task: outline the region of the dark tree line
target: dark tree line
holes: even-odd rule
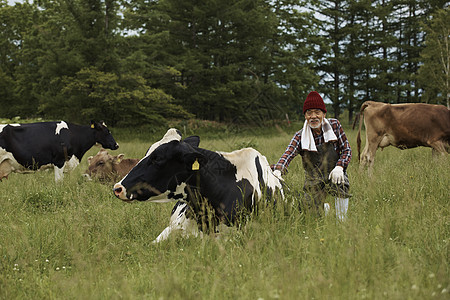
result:
[[[196,118],[220,121],[249,122],[283,118],[287,112],[293,117],[299,114],[308,91],[317,90],[331,102],[330,115],[338,116],[348,109],[350,121],[363,101],[372,100],[394,103],[417,102],[449,104],[449,9],[443,0],[334,0],[330,1],[258,0],[184,1],[168,0],[42,0],[10,6],[5,0],[0,0],[0,118],[25,117],[42,117],[81,122],[90,119],[102,119],[115,126],[130,126],[142,124],[162,124],[170,118]]]

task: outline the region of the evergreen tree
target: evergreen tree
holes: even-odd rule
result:
[[[86,118],[102,118],[106,108],[110,124],[123,126],[166,122],[167,118],[181,118],[194,115],[198,118],[255,124],[268,119],[283,118],[287,112],[300,112],[303,101],[310,90],[317,90],[331,101],[330,115],[337,117],[347,108],[350,120],[363,101],[372,100],[387,102],[448,102],[448,83],[429,79],[432,75],[440,74],[445,82],[448,78],[444,52],[442,63],[436,62],[438,42],[447,42],[445,32],[439,34],[436,23],[440,18],[447,25],[448,15],[432,15],[436,10],[444,8],[447,2],[442,0],[335,0],[331,1],[259,0],[187,1],[158,0],[44,0],[8,5],[6,0],[0,0],[0,117],[35,116],[84,122]]]
[[[379,0],[374,3],[374,15],[375,21],[372,30],[374,33],[374,41],[377,48],[375,54],[374,54],[377,59],[377,65],[374,73],[376,88],[373,96],[376,101],[387,102],[394,102],[395,98],[395,93],[394,88],[396,84],[395,76],[393,76],[393,72],[395,65],[393,58],[398,43],[395,35],[394,10],[394,6],[393,1],[385,0]]]
[[[238,1],[234,0],[201,2],[195,1],[185,1],[181,4],[177,1],[165,0],[153,3],[150,9],[139,3],[131,3],[126,15],[130,20],[139,19],[141,15],[146,17],[143,34],[136,38],[141,41],[158,40],[160,42],[146,48],[142,57],[146,57],[146,64],[155,69],[169,68],[180,73],[173,76],[178,82],[180,88],[171,90],[172,95],[177,99],[183,99],[181,104],[198,117],[220,121],[246,119],[251,115],[257,115],[263,118],[273,118],[275,113],[279,117],[281,112],[285,113],[291,108],[299,109],[302,93],[309,89],[317,79],[309,64],[313,46],[306,46],[309,31],[309,15],[298,12],[298,1]],[[148,60],[158,54],[163,52],[164,56],[157,60]]]
[[[302,108],[304,100],[310,91],[317,88],[320,78],[316,71],[317,66],[316,61],[322,57],[322,53],[318,50],[324,48],[325,41],[320,35],[320,21],[314,17],[314,12],[308,5],[309,1],[297,1],[293,0],[289,1],[271,1],[272,9],[275,13],[277,17],[278,23],[276,35],[271,44],[272,50],[272,67],[274,70],[272,80],[278,88],[280,96],[274,95],[273,97],[279,101],[281,107],[278,111],[294,112],[302,117]]]
[[[348,1],[344,0],[334,0],[332,1],[320,1],[318,10],[322,16],[322,30],[324,39],[328,41],[328,45],[330,52],[326,54],[319,62],[319,70],[322,74],[322,86],[319,92],[323,93],[331,100],[334,117],[338,119],[343,106],[346,101],[343,94],[345,73],[345,61],[343,55],[345,39],[347,34],[344,29],[346,25],[345,12],[348,8]]]
[[[419,82],[424,91],[423,100],[427,103],[445,104],[450,110],[450,39],[450,8],[437,10],[425,27],[426,34],[425,47],[421,53],[421,57],[423,62],[419,70]]]
[[[25,40],[29,33],[33,31],[39,23],[39,13],[34,5],[26,3],[18,3],[13,6],[7,5],[6,1],[0,0],[0,19],[1,21],[0,32],[0,116],[9,118],[17,116],[25,116],[34,115],[37,110],[38,104],[38,100],[32,91],[33,84],[38,80],[36,65],[36,53],[38,50],[34,44]],[[22,73],[23,69],[27,69],[26,74]]]
[[[433,8],[430,4],[430,1],[422,0],[393,0],[394,13],[393,28],[396,28],[394,33],[397,38],[398,43],[395,49],[394,58],[394,62],[395,66],[392,73],[397,82],[394,87],[395,93],[395,103],[410,102],[420,102],[420,93],[417,82],[417,74],[420,63],[420,53],[424,46],[424,40],[425,36],[422,30],[421,25]]]

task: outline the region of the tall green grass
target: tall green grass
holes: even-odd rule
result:
[[[76,170],[65,177],[63,183],[55,184],[52,170],[30,174],[12,174],[9,179],[0,183],[0,298],[5,299],[384,299],[448,299],[450,287],[449,256],[450,223],[449,212],[450,163],[448,158],[431,159],[431,149],[423,148],[402,151],[391,147],[377,153],[373,175],[370,179],[364,170],[360,172],[356,157],[356,132],[347,128],[347,133],[354,151],[354,158],[348,170],[352,194],[348,218],[344,224],[337,224],[334,216],[319,218],[301,213],[293,206],[280,203],[275,207],[262,209],[242,227],[221,235],[185,239],[175,235],[167,241],[156,245],[150,243],[168,224],[172,204],[124,203],[113,196],[111,185],[83,181],[80,175],[87,165],[85,158],[98,152],[97,148],[90,150]],[[297,128],[271,129],[265,135],[261,129],[254,135],[251,130],[237,134],[221,131],[202,139],[201,146],[208,149],[228,151],[247,146],[257,148],[273,164],[283,152]],[[285,180],[290,189],[286,192],[288,203],[297,203],[301,197],[304,174],[300,156],[293,161]],[[120,149],[113,153],[124,153],[129,157],[141,157],[157,137],[149,135],[148,139],[128,137],[122,140],[119,135]]]

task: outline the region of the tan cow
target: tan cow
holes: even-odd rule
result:
[[[438,153],[445,154],[449,151],[450,133],[450,111],[445,106],[419,103],[397,104],[389,104],[370,101],[367,101],[362,104],[360,112],[361,119],[359,123],[359,128],[357,139],[358,157],[362,166],[368,165],[370,170],[374,163],[375,152],[379,148],[384,148],[390,145],[394,146],[400,149],[406,149],[421,146],[433,148],[433,155]],[[360,153],[361,138],[360,135],[361,131],[362,122],[363,120],[366,128],[366,143],[361,158]]]
[[[123,159],[124,154],[120,154],[116,156],[110,155],[105,149],[101,149],[96,155],[88,158],[89,168],[84,172],[88,177],[97,179],[101,181],[114,181],[122,178],[138,163],[139,159]]]

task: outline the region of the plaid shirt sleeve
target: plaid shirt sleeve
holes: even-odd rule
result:
[[[339,155],[339,159],[335,166],[340,166],[346,169],[351,160],[352,152],[349,142],[343,129],[340,123],[337,119],[328,119],[337,138],[337,142],[335,148]],[[290,143],[286,149],[284,153],[279,160],[273,167],[274,170],[278,169],[283,172],[289,165],[293,158],[299,154],[301,149],[301,130],[295,134]],[[323,137],[322,135],[316,138],[316,145],[319,145],[323,143]]]
[[[274,170],[278,169],[278,170],[282,171],[286,169],[289,165],[293,158],[298,155],[300,148],[301,150],[301,130],[294,135],[294,136],[291,140],[290,144],[289,144],[284,153],[279,160],[273,167]]]
[[[340,123],[337,119],[329,119],[329,121],[338,140],[337,147],[337,152],[339,153],[339,157],[338,161],[336,165],[342,167],[346,169],[351,160],[352,152],[349,142],[343,129]]]

